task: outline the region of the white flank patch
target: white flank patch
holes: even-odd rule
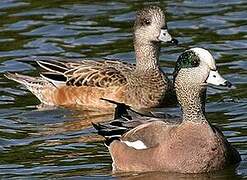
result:
[[[121,141],[127,145],[127,146],[132,147],[139,150],[142,149],[147,149],[147,147],[142,141],[139,140],[131,142],[129,141]]]

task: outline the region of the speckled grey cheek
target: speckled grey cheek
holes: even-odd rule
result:
[[[204,109],[205,103],[203,99],[205,96],[206,87],[202,86],[202,85],[207,77],[208,71],[205,67],[199,67],[195,68],[188,68],[180,70],[180,71],[176,78],[175,85],[177,97],[182,109],[183,113],[183,120],[188,121],[206,121],[206,119],[204,113]]]
[[[137,43],[146,44],[150,44],[151,41],[156,41],[159,39],[157,39],[160,33],[162,27],[165,26],[165,16],[163,11],[158,7],[154,7],[150,6],[152,7],[145,8],[138,12],[134,26],[134,41]],[[144,21],[145,21],[147,20],[151,23],[147,25],[145,25]]]
[[[156,6],[151,6],[144,8],[137,12],[135,26],[133,26],[137,28],[144,25],[143,24],[142,22],[144,19],[149,20],[157,20],[156,22],[162,23],[162,22],[164,18],[164,13],[162,9]],[[151,18],[153,19],[150,19]]]

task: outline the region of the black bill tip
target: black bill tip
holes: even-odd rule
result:
[[[228,81],[224,81],[226,82],[221,86],[224,86],[230,88],[232,87],[232,83]]]
[[[179,41],[178,43],[178,40],[173,38],[170,42],[173,44],[178,45]]]

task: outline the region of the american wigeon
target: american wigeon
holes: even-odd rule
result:
[[[131,64],[124,62],[112,60],[98,61],[93,60],[71,61],[67,61],[57,58],[57,60],[51,59],[43,61],[42,57],[36,59],[37,63],[47,72],[42,73],[40,77],[31,77],[18,74],[6,74],[6,77],[22,84],[28,88],[42,103],[50,105],[75,106],[102,108],[111,108],[112,104],[99,99],[104,98],[127,104],[137,109],[156,107],[167,102],[173,91],[172,84],[166,76],[161,70],[159,64],[160,42],[172,42],[177,43],[177,40],[173,39],[168,32],[164,12],[158,7],[154,6],[150,6],[138,11],[134,26],[134,46],[136,58],[136,65]]]
[[[113,123],[110,130],[108,125],[94,124],[99,134],[106,137],[109,151],[113,161],[113,167],[114,171],[158,171],[188,173],[198,173],[209,172],[222,169],[228,165],[238,163],[241,159],[239,154],[235,148],[231,146],[219,129],[209,123],[205,116],[205,99],[207,84],[211,84],[225,86],[232,86],[229,82],[222,78],[218,72],[213,57],[207,50],[200,48],[193,48],[186,51],[179,56],[176,64],[174,81],[177,98],[182,110],[182,116],[181,120],[177,121],[162,118],[146,117],[147,122],[141,121],[137,127],[131,129],[132,125],[132,121],[138,122],[139,118],[132,117],[128,115],[126,110],[122,109],[119,113],[124,114],[124,120],[120,123]],[[125,108],[123,105],[121,108]]]

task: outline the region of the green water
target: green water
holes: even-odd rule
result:
[[[133,62],[134,56],[132,42],[132,27],[135,11],[143,6],[145,1],[123,1],[48,0],[0,0],[0,7],[0,97],[0,179],[37,179],[41,178],[106,179],[116,178],[139,179],[206,179],[210,178],[221,179],[230,179],[247,178],[247,60],[247,1],[230,0],[226,1],[221,0],[165,1],[161,3],[155,1],[151,4],[156,4],[166,9],[169,29],[171,33],[176,37],[184,47],[178,47],[163,45],[160,59],[164,71],[172,73],[174,64],[179,54],[186,48],[198,46],[209,49],[217,60],[221,74],[235,85],[236,89],[217,89],[209,88],[208,92],[209,96],[207,106],[208,118],[214,124],[221,128],[227,138],[240,151],[243,161],[236,167],[232,167],[223,171],[211,174],[195,175],[168,174],[156,173],[111,175],[111,159],[105,146],[99,141],[94,130],[91,126],[91,121],[102,121],[111,117],[85,112],[55,108],[37,107],[39,101],[23,87],[4,78],[3,74],[8,71],[36,75],[35,67],[18,61],[16,59],[29,56],[43,55],[69,57],[103,58],[115,58]],[[171,108],[166,111],[172,114],[178,114],[178,108]]]

